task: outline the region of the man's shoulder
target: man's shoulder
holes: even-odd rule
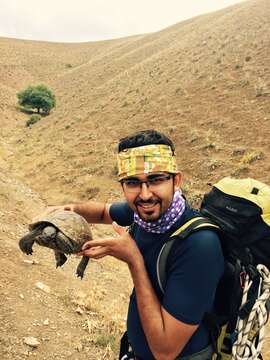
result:
[[[199,254],[206,259],[217,258],[223,261],[223,253],[219,236],[218,231],[204,227],[206,228],[201,227],[201,228],[191,232],[186,235],[184,239],[180,237],[174,240],[173,249],[172,253],[175,253],[175,257],[179,257],[180,254],[184,252],[187,256],[189,253],[192,258],[195,254]],[[184,225],[188,223],[192,219],[201,216],[199,210],[193,209],[187,206],[187,207],[180,222],[176,226],[174,232],[179,229]],[[169,236],[173,235],[171,233]]]
[[[219,237],[217,233],[212,230],[205,229],[201,229],[189,235],[184,239],[176,239],[169,254],[168,259],[169,268],[182,273],[189,273],[193,268],[195,272],[203,270],[206,274],[206,278],[211,278],[209,274],[213,271],[216,273],[217,278],[221,278],[224,271],[224,256]]]
[[[189,246],[194,247],[200,251],[202,251],[207,254],[208,253],[212,253],[213,251],[217,251],[220,253],[222,253],[221,245],[218,233],[212,230],[206,229],[200,229],[195,232],[190,234],[186,239],[187,243],[189,243]]]

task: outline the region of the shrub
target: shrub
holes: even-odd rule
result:
[[[44,85],[38,85],[36,86],[30,86],[24,90],[18,93],[17,94],[18,102],[19,104],[27,109],[37,109],[38,115],[42,109],[42,113],[48,114],[53,107],[55,107],[56,102],[55,100],[55,96],[49,88]]]
[[[37,114],[33,114],[26,122],[26,126],[29,127],[36,123],[37,122],[41,120],[41,116]]]

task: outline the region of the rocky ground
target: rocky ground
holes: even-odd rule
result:
[[[0,336],[0,358],[4,360],[25,359],[33,358],[42,360],[51,359],[117,359],[119,336],[124,329],[126,309],[129,294],[130,284],[126,267],[121,263],[108,259],[99,262],[95,261],[90,262],[84,279],[80,280],[75,277],[75,270],[79,260],[75,256],[70,258],[62,269],[56,269],[53,252],[47,249],[35,246],[33,256],[25,256],[18,247],[18,240],[26,231],[28,223],[34,214],[40,213],[44,206],[42,200],[22,183],[13,179],[8,179],[6,175],[0,178],[1,183],[0,198],[1,203],[0,218],[1,222],[0,233],[1,270],[0,275],[0,321],[1,325]],[[111,229],[104,227],[93,228],[94,236],[108,236]]]

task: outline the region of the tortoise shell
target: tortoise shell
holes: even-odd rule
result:
[[[87,221],[81,216],[75,212],[63,210],[57,210],[39,218],[33,223],[29,225],[29,230],[34,230],[38,226],[44,224],[52,225],[60,231],[66,236],[76,242],[80,245],[82,245],[87,241],[92,239],[91,229]]]

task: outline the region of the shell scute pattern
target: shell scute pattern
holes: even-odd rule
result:
[[[87,221],[83,217],[72,211],[57,210],[47,215],[42,216],[33,223],[29,225],[29,233],[22,237],[19,241],[19,246],[22,251],[28,255],[31,255],[33,251],[32,248],[34,243],[54,250],[56,263],[56,267],[61,266],[65,263],[67,259],[66,255],[76,253],[80,251],[84,243],[92,239],[92,235],[90,227]],[[89,261],[89,257],[83,256],[77,268],[76,275],[82,278],[86,267]]]
[[[76,242],[80,245],[82,245],[87,241],[92,239],[92,236],[89,224],[83,217],[74,212],[70,211],[60,210],[51,213],[39,219],[29,226],[30,230],[32,230],[40,224],[45,223],[49,223],[53,225],[65,235],[69,238]]]

